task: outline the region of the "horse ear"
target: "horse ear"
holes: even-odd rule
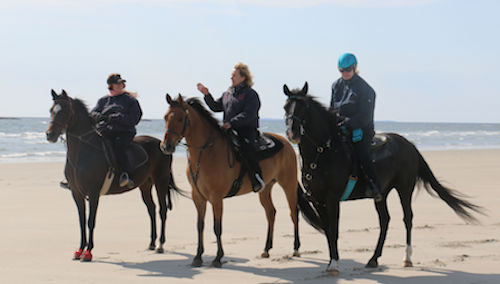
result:
[[[169,105],[173,104],[172,103],[172,98],[171,97],[167,92],[166,96],[166,100]]]
[[[291,94],[291,93],[287,85],[285,83],[283,86],[283,90],[286,96],[290,96]]]
[[[68,96],[65,90],[63,88],[62,90],[61,96],[62,94],[62,96],[67,98]]]
[[[306,81],[303,87],[301,92],[303,95],[307,95],[308,91],[308,85],[307,81]]]
[[[184,103],[184,100],[181,94],[179,92],[178,94],[177,101],[180,103]]]
[[[56,99],[58,96],[56,92],[52,89],[51,88],[51,93],[53,100],[57,100]]]

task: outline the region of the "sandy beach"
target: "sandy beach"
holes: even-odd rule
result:
[[[147,250],[149,239],[149,219],[138,190],[115,196],[102,197],[99,205],[95,235],[94,261],[87,263],[72,260],[72,254],[79,244],[79,229],[76,209],[69,191],[59,187],[58,183],[63,177],[63,163],[0,164],[0,237],[0,283],[294,283],[500,283],[500,182],[500,150],[424,151],[424,156],[437,177],[446,185],[471,197],[470,201],[485,208],[487,216],[477,216],[481,223],[477,225],[466,224],[441,200],[430,196],[423,190],[414,195],[413,268],[402,268],[405,244],[405,232],[399,200],[395,191],[391,193],[388,200],[391,222],[379,269],[365,270],[364,265],[372,255],[378,235],[377,215],[371,200],[342,203],[340,225],[340,275],[336,277],[324,273],[328,259],[326,238],[301,219],[300,228],[302,258],[291,257],[293,250],[293,229],[284,195],[279,185],[274,187],[273,198],[277,211],[274,244],[269,260],[260,258],[266,235],[266,219],[256,193],[225,200],[223,222],[224,267],[220,269],[207,267],[216,252],[211,209],[207,210],[204,259],[206,266],[194,269],[189,265],[196,250],[196,213],[192,201],[180,196],[174,199],[174,209],[168,213],[166,251],[163,255]],[[176,184],[184,190],[191,191],[185,175],[186,159],[175,157],[173,169]]]

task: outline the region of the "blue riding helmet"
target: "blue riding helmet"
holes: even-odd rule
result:
[[[338,60],[338,68],[347,68],[349,67],[357,64],[357,60],[355,56],[353,54],[349,53],[345,53],[341,55]]]

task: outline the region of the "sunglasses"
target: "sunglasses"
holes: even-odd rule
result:
[[[337,69],[340,70],[338,71],[342,73],[345,72],[349,72],[353,71],[353,67],[352,66],[350,67],[345,68],[341,68]]]

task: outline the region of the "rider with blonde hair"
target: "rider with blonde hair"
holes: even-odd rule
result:
[[[265,186],[262,176],[261,170],[255,154],[256,150],[255,144],[258,137],[259,117],[258,112],[261,105],[259,97],[256,91],[252,88],[253,84],[253,78],[248,66],[240,62],[235,65],[231,77],[232,84],[227,91],[223,93],[221,97],[216,100],[213,98],[209,91],[203,84],[199,83],[197,85],[199,91],[204,94],[204,100],[212,111],[219,112],[224,112],[223,121],[223,128],[228,130],[232,129],[236,131],[242,143],[242,151],[245,159],[248,163],[249,173],[253,191],[258,192]]]

